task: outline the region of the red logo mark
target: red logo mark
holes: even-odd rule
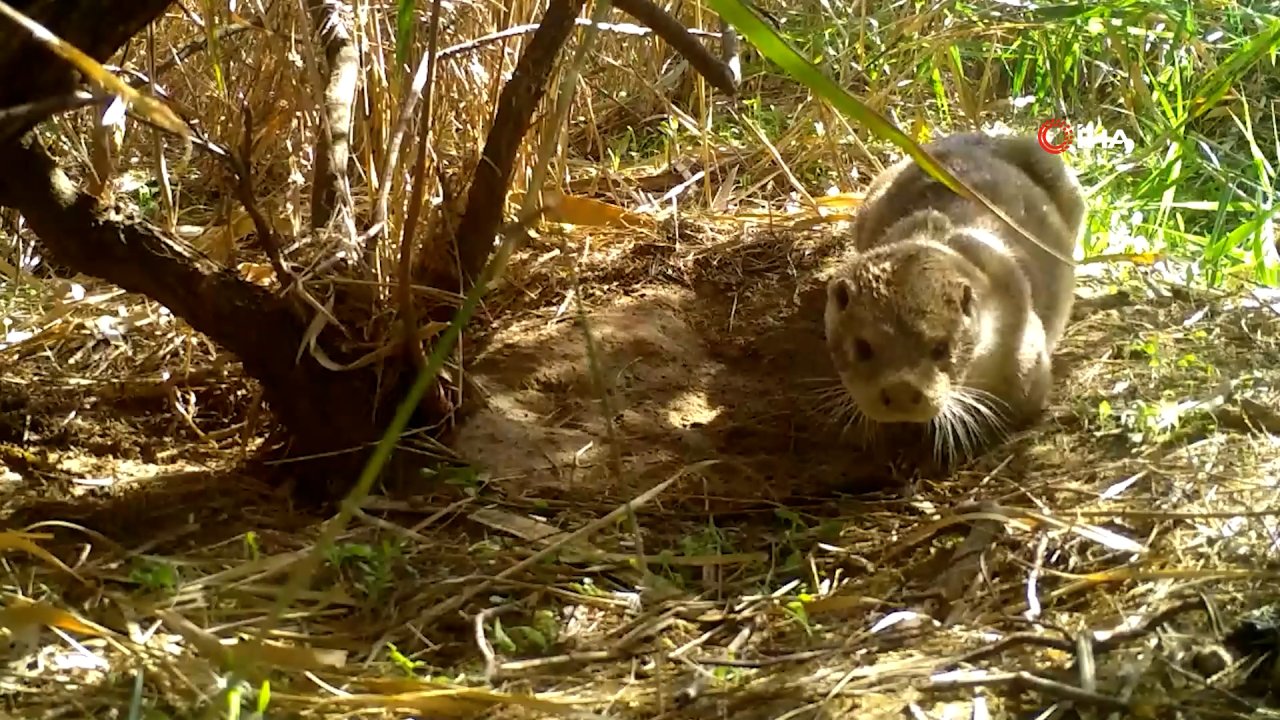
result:
[[[1037,140],[1042,149],[1051,154],[1061,154],[1071,145],[1074,139],[1074,131],[1068,122],[1061,119],[1054,118],[1045,121],[1039,128],[1037,134]],[[1050,140],[1050,134],[1055,130],[1060,131],[1059,141],[1055,143]]]

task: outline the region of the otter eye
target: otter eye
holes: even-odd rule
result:
[[[847,279],[841,278],[837,278],[830,283],[828,289],[829,300],[834,303],[836,308],[841,312],[845,311],[851,303],[853,291]]]
[[[857,338],[854,343],[854,351],[856,359],[861,362],[869,361],[873,355],[873,351],[871,345],[863,339]]]
[[[936,361],[942,361],[948,358],[950,354],[950,347],[948,342],[943,341],[935,344],[931,351],[931,357]]]
[[[962,291],[961,301],[960,304],[962,312],[967,316],[972,316],[973,308],[973,294],[971,286],[965,284]]]

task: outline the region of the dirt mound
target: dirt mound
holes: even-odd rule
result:
[[[654,282],[604,299],[580,318],[572,306],[559,316],[519,321],[496,332],[470,371],[487,405],[464,424],[456,449],[505,481],[509,493],[553,489],[558,495],[623,498],[636,492],[634,480],[669,473],[673,467],[709,458],[719,459],[697,501],[767,498],[772,501],[881,486],[893,475],[887,467],[870,467],[850,446],[844,425],[831,411],[822,391],[838,386],[823,339],[824,278],[840,248],[840,236],[827,233],[801,242],[779,243],[768,235],[746,245],[747,254],[775,250],[767,266],[794,268],[787,276],[717,273],[709,261],[695,267],[688,283]],[[610,431],[616,439],[625,487],[610,472]],[[594,373],[585,328],[589,330],[598,370]],[[608,388],[607,405],[602,404],[598,382]],[[603,421],[609,412],[612,430]]]

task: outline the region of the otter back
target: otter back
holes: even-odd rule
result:
[[[952,192],[908,157],[887,169],[870,184],[863,205],[853,221],[853,240],[858,250],[863,251],[904,240],[911,225],[902,221],[923,210],[932,210],[946,216],[953,226],[979,228],[1000,239],[1027,279],[1031,289],[1033,309],[1044,324],[1050,349],[1057,344],[1069,317],[1074,291],[1074,269],[1033,245],[979,203]],[[1048,246],[1070,257],[1078,240],[1085,215],[1085,202],[1079,186],[1060,156],[1045,152],[1034,137],[1011,136],[998,137],[977,133],[965,133],[946,137],[925,146],[932,156]],[[965,247],[955,247],[964,255]]]
[[[1064,330],[1073,301],[1074,268],[1028,240],[979,203],[956,194],[907,158],[875,178],[852,226],[857,255],[830,280],[824,322],[831,357],[857,417],[875,423],[929,425],[935,432],[935,450],[973,452],[992,435],[1029,421],[1042,410],[1051,384],[1050,356]],[[930,154],[1044,244],[1069,258],[1079,235],[1085,214],[1084,198],[1062,159],[1043,150],[1034,138],[960,134],[929,144]]]

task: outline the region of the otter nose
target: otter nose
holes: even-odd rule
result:
[[[924,400],[924,393],[915,385],[906,381],[899,381],[883,387],[880,392],[880,400],[884,407],[889,409],[904,410],[916,408],[921,405]]]

